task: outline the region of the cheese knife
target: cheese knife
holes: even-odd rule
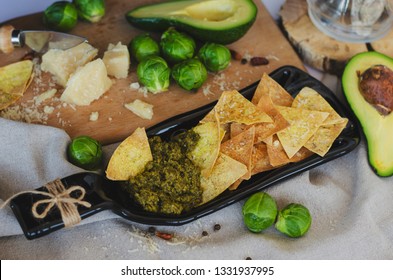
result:
[[[5,25],[0,28],[0,51],[4,53],[11,53],[14,49],[14,47],[22,47],[27,46],[34,51],[39,53],[43,53],[51,49],[61,49],[63,50],[71,48],[80,44],[84,42],[88,42],[86,38],[70,34],[59,32],[52,31],[34,30],[19,30],[10,25]]]

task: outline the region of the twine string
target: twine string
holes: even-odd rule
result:
[[[20,192],[14,195],[5,201],[3,205],[1,205],[0,209],[6,205],[14,198],[19,195],[28,193],[29,194],[39,194],[48,197],[47,199],[43,199],[38,201],[33,204],[32,209],[32,213],[35,218],[42,219],[46,217],[51,209],[56,205],[59,210],[65,227],[69,227],[79,223],[81,220],[81,218],[77,208],[78,204],[83,206],[87,208],[91,208],[91,204],[83,199],[86,193],[86,190],[80,186],[73,186],[68,189],[67,190],[59,178],[53,181],[46,184],[45,186],[48,192],[40,191],[26,191]],[[74,191],[80,191],[79,196],[75,198],[70,196]],[[42,212],[38,212],[38,207],[42,205],[46,205]]]

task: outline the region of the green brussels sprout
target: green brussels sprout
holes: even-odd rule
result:
[[[90,22],[95,23],[101,20],[101,19],[105,14],[105,5],[104,0],[73,0],[73,4],[74,4],[77,10],[79,18]]]
[[[53,4],[46,8],[43,14],[43,21],[44,25],[51,29],[65,32],[69,31],[76,25],[78,16],[77,11],[75,7],[72,3],[65,1],[58,1],[53,3]]]
[[[137,67],[137,75],[139,80],[149,91],[153,93],[157,93],[162,92],[168,90],[170,82],[170,69],[166,61],[162,58],[158,56],[150,56],[140,62]]]
[[[202,62],[206,67],[209,71],[216,72],[223,70],[227,68],[231,60],[231,54],[228,48],[223,45],[215,43],[205,43],[198,52],[198,56]]]
[[[172,70],[172,77],[176,82],[179,86],[187,90],[197,89],[203,85],[207,78],[207,71],[205,67],[199,59],[195,58],[192,58],[175,65]]]
[[[291,237],[300,237],[304,235],[309,229],[311,225],[312,218],[308,209],[301,204],[291,203],[283,209],[279,211],[277,221],[275,225],[276,229],[281,232]]]
[[[173,28],[170,28],[162,34],[160,44],[163,56],[168,62],[173,63],[178,63],[185,60],[193,57],[195,52],[196,44],[193,38],[184,33],[179,32]]]
[[[242,208],[243,219],[245,224],[250,231],[255,232],[260,232],[266,229],[274,224],[276,217],[278,212],[276,203],[274,199],[268,194],[264,192],[260,192],[252,195],[245,203]]]
[[[158,56],[160,53],[160,49],[158,43],[148,34],[140,34],[132,39],[128,47],[130,52],[133,57],[135,57],[138,62],[140,62],[145,58],[149,56],[154,55]]]
[[[96,140],[88,136],[79,136],[74,138],[68,146],[67,150],[68,160],[77,166],[88,170],[92,170],[97,168],[101,164],[102,160],[102,147],[100,143]]]

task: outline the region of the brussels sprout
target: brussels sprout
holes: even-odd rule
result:
[[[73,0],[73,4],[74,4],[77,10],[79,18],[93,23],[100,21],[101,19],[105,14],[105,5],[104,0]]]
[[[192,58],[175,65],[172,70],[172,77],[176,82],[179,86],[187,90],[197,89],[202,86],[202,84],[206,81],[207,77],[207,71],[205,67],[199,59],[195,58]]]
[[[138,62],[140,62],[145,58],[152,55],[159,55],[160,51],[158,43],[148,34],[142,34],[133,38],[129,44],[128,48],[132,56],[135,57]]]
[[[301,204],[291,203],[283,209],[279,211],[277,221],[275,225],[276,229],[281,232],[291,237],[301,237],[309,230],[312,220],[309,210]]]
[[[158,56],[150,56],[140,62],[137,67],[137,75],[139,80],[149,91],[153,93],[157,93],[165,91],[168,89],[170,81],[170,69],[166,61],[162,58]]]
[[[194,39],[184,33],[180,33],[173,28],[170,28],[162,34],[160,44],[163,56],[168,62],[173,63],[178,63],[185,60],[193,57],[195,51],[196,45]]]
[[[65,1],[58,1],[53,3],[53,4],[46,8],[43,14],[43,21],[44,25],[51,29],[65,32],[69,31],[76,25],[78,16],[77,11],[75,7],[72,3]]]
[[[102,160],[102,147],[100,143],[96,140],[88,136],[81,136],[74,138],[68,146],[67,150],[68,160],[75,165],[85,169],[92,170],[98,167]]]
[[[230,62],[231,58],[231,54],[228,48],[223,45],[214,43],[205,43],[198,52],[198,56],[203,63],[209,71],[216,72],[223,70],[227,68]]]
[[[243,219],[245,224],[250,231],[255,232],[260,232],[264,230],[274,224],[276,217],[278,212],[276,203],[274,199],[268,194],[264,192],[260,192],[252,195],[245,203],[242,208]]]

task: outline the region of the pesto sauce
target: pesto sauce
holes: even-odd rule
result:
[[[132,196],[146,211],[167,214],[180,214],[193,208],[202,202],[202,190],[200,184],[200,169],[186,156],[195,146],[200,136],[191,130],[177,136],[169,142],[163,141],[160,137],[156,136],[149,138],[149,142],[154,161],[149,162],[142,173],[130,179],[128,189]]]

